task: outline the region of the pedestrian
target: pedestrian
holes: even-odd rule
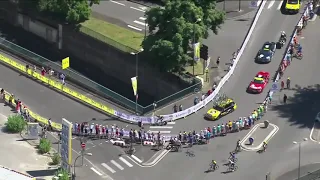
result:
[[[219,67],[220,61],[220,57],[219,55],[216,61],[217,67]]]
[[[66,77],[62,72],[60,75],[60,79],[62,84],[65,85],[65,77]]]
[[[287,100],[287,96],[288,95],[284,94],[283,99],[284,104],[286,104]]]
[[[182,111],[183,109],[183,107],[181,103],[179,106],[179,111]]]
[[[194,105],[198,104],[199,100],[200,99],[196,96],[194,99]]]
[[[174,104],[173,109],[174,113],[178,112],[178,108],[176,104]]]
[[[201,99],[202,102],[204,100],[206,96],[205,93],[203,93]]]
[[[287,83],[287,89],[290,89],[290,85],[291,81],[289,76],[287,79],[286,85]]]
[[[41,70],[41,75],[44,76],[45,76],[46,72],[45,68],[43,66]]]
[[[291,46],[289,49],[290,59],[292,62],[294,50]]]
[[[28,72],[29,68],[30,68],[28,64],[27,63],[25,69],[26,67],[26,72],[28,75]]]
[[[212,91],[215,91],[216,87],[217,87],[216,82],[214,82],[212,87]]]

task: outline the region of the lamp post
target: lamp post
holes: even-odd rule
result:
[[[157,106],[156,102],[155,102],[151,105],[153,105],[153,116],[155,116],[155,110]]]
[[[92,153],[86,153],[82,154],[81,152],[81,154],[77,156],[74,162],[73,167],[74,168],[73,171],[73,179],[75,179],[76,175],[76,166],[75,166],[77,161],[79,157],[88,156],[92,156]]]
[[[298,142],[294,141],[293,140],[293,144],[298,144],[299,148],[298,164],[298,179],[296,180],[300,180],[300,175],[301,161],[301,143],[305,141],[308,141],[308,138],[304,138],[303,141]]]
[[[201,20],[199,17],[195,22],[193,26],[193,46],[194,46],[196,42],[196,38],[195,40],[196,36],[195,38],[196,33],[195,35],[196,24],[202,21]],[[193,77],[195,73],[194,74],[195,69],[194,65],[195,59],[194,57],[192,62],[194,63],[192,63],[193,67]],[[193,47],[193,52],[195,55],[195,48]]]
[[[139,59],[138,54],[144,51],[144,50],[142,47],[138,52],[134,53],[135,52],[131,52],[130,54],[135,56],[136,58],[136,63],[135,61],[136,66],[136,70],[134,71],[136,71],[135,75],[136,73],[137,83],[138,81],[138,67]],[[135,100],[135,113],[138,114],[137,112],[138,98],[137,99],[138,95],[138,84],[137,86],[137,90]]]

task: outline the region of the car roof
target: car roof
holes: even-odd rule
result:
[[[265,75],[266,75],[270,74],[268,72],[260,71],[256,74],[256,77],[260,77],[261,75],[261,77]]]

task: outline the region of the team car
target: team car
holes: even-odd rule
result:
[[[300,9],[301,4],[299,3],[301,3],[300,0],[287,0],[286,2],[285,9],[287,12],[292,13],[298,13]]]
[[[250,83],[248,88],[247,91],[251,93],[259,93],[263,92],[264,89],[268,83],[270,78],[270,74],[269,72],[265,72],[262,71],[258,72],[256,76],[254,78]]]
[[[205,114],[205,118],[209,120],[216,120],[223,116],[224,116],[236,110],[237,106],[235,102],[232,99],[228,98],[227,99],[220,102],[216,105],[213,106],[213,108],[209,109],[207,113]]]
[[[265,42],[263,46],[259,51],[256,57],[256,62],[261,63],[267,63],[271,62],[271,61],[276,49],[276,43],[272,42]]]

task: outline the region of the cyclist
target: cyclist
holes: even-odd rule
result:
[[[215,160],[212,160],[211,165],[211,169],[216,169],[216,166],[217,164]]]
[[[229,161],[229,169],[230,167],[231,171],[234,171],[235,164],[234,161],[233,162],[230,158]]]
[[[229,161],[230,159],[233,160],[235,159],[235,153],[234,152],[230,152],[230,154]]]
[[[286,35],[285,31],[281,31],[281,35],[280,38],[286,40]]]
[[[265,153],[267,146],[267,142],[265,140],[263,143],[263,150]]]

